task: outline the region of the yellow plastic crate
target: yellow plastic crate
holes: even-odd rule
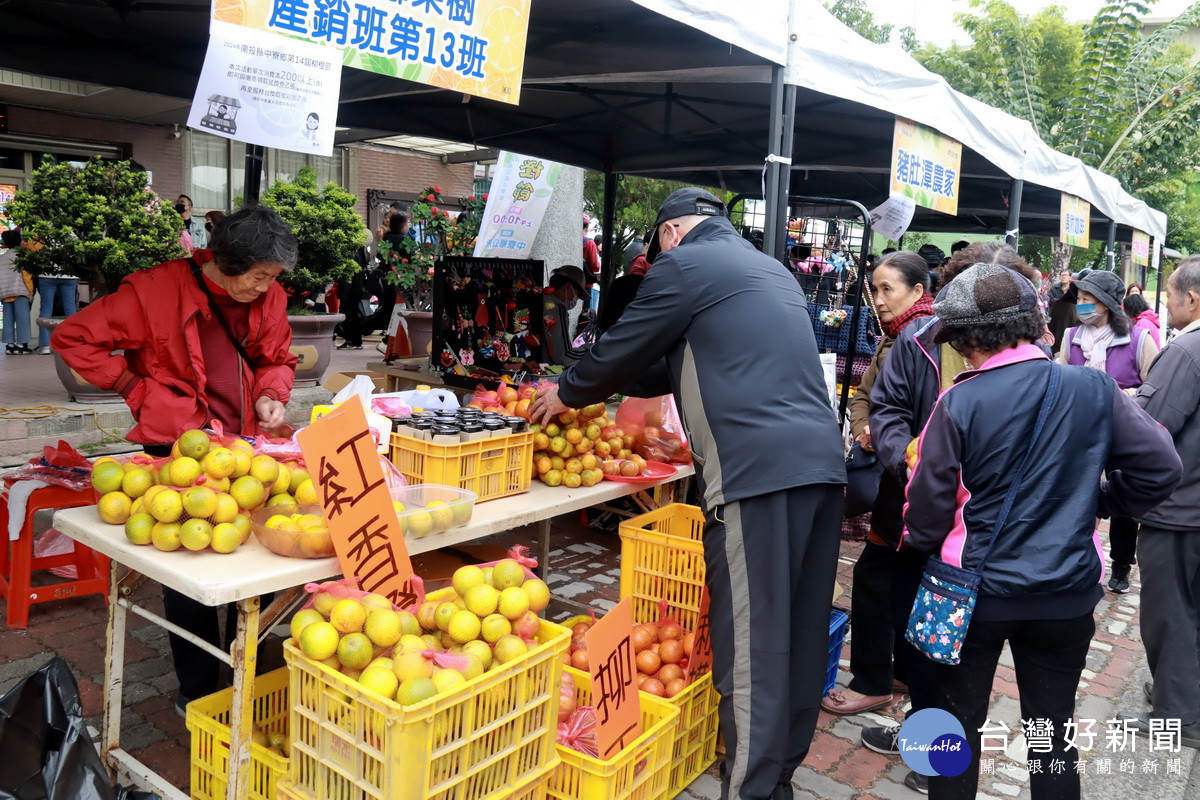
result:
[[[520,658],[471,680],[452,691],[411,706],[403,706],[364,689],[360,684],[320,663],[308,659],[288,641],[283,648],[291,672],[292,738],[290,790],[304,800],[505,800],[514,788],[542,772],[557,758],[554,745],[563,654],[569,646],[570,631],[543,620],[538,633],[539,645]]]
[[[233,689],[229,688],[188,703],[186,711],[186,725],[191,735],[191,797],[195,800],[222,800],[226,796],[229,768],[230,721]],[[289,674],[285,667],[256,678],[254,683],[253,724],[267,732],[287,733],[289,713]],[[254,800],[277,800],[277,782],[288,774],[289,760],[261,745],[252,743],[250,749],[250,766],[249,799]]]
[[[699,613],[705,578],[705,566],[702,538],[704,515],[699,507],[681,504],[672,504],[622,522],[619,527],[622,544],[620,598],[633,597],[633,616],[636,623],[657,621],[661,617],[660,603],[665,601],[668,614],[688,630],[694,630]],[[703,773],[716,758],[718,731],[718,694],[714,688],[712,675],[708,674],[695,681],[669,701],[680,709],[672,756],[671,795],[678,793]]]
[[[499,795],[495,800],[546,800],[549,777],[558,766],[560,759],[556,756],[551,759],[551,764],[539,774],[527,779],[520,785],[512,789],[510,793]],[[285,779],[280,781],[278,788],[278,800],[306,800],[307,795],[297,789]]]
[[[479,502],[529,491],[532,476],[533,434],[526,432],[518,434],[450,445],[437,444],[396,433],[392,434],[390,458],[410,484],[430,483],[466,489],[477,493]]]
[[[562,800],[658,800],[666,797],[670,784],[672,746],[679,710],[668,701],[643,692],[639,694],[643,733],[611,759],[601,760],[564,746],[556,746],[562,763],[549,777],[548,796]],[[564,671],[572,676],[577,688],[578,706],[591,705],[590,677],[587,673],[565,666]]]

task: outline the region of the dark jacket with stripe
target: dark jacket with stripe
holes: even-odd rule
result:
[[[1063,366],[1060,396],[1051,409],[1006,524],[983,563],[999,509],[1027,449],[1052,369],[1043,352],[1032,344],[1000,352],[978,369],[961,374],[938,401],[920,438],[918,460],[908,484],[904,518],[907,540],[918,549],[939,553],[946,563],[972,570],[983,567],[976,617],[982,619],[1063,619],[1089,613],[1101,595],[1104,557],[1095,525],[1096,516],[1140,516],[1170,495],[1183,470],[1166,430],[1135,404],[1109,376],[1090,368]]]
[[[841,440],[825,384],[804,296],[789,270],[742,239],[724,216],[702,221],[673,249],[659,255],[620,320],[605,333],[582,360],[564,372],[559,382],[561,401],[574,408],[601,401],[619,391],[649,396],[673,392],[679,404],[707,508],[796,486],[846,482]],[[636,389],[629,385],[642,377]]]

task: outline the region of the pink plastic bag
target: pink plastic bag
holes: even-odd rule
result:
[[[595,758],[599,758],[598,749],[595,709],[590,706],[582,706],[572,713],[566,722],[558,725],[556,736],[557,743]]]
[[[33,547],[33,557],[38,558],[65,555],[74,551],[74,540],[54,528],[50,528],[35,539]],[[51,567],[48,571],[57,576],[69,580],[77,580],[77,568],[72,564],[55,567]]]
[[[323,583],[309,583],[304,586],[305,591],[311,595],[302,608],[313,608],[313,596],[320,591],[328,592],[338,599],[360,599],[370,593],[359,588],[358,583],[359,579],[355,577],[346,577]],[[414,591],[418,599],[411,608],[413,612],[425,599],[425,594],[423,580],[415,574],[412,579]],[[402,609],[393,605],[393,610],[411,610],[409,609]]]
[[[615,423],[625,434],[635,436],[634,451],[647,460],[665,463],[691,463],[692,459],[685,432],[672,394],[654,398],[626,398],[618,408]]]
[[[370,411],[389,417],[407,417],[411,416],[411,408],[399,398],[393,397],[384,397],[380,398],[372,398]]]

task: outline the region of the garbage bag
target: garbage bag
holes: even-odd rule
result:
[[[77,683],[66,661],[58,657],[24,679],[0,699],[0,800],[161,800],[157,794],[114,788],[86,729]]]

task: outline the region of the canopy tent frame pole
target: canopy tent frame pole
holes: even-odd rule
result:
[[[1024,181],[1020,179],[1013,179],[1011,184],[1008,207],[1008,215],[1005,234],[1005,242],[1015,250],[1019,242],[1020,215],[1023,195]]]
[[[1155,302],[1153,310],[1155,314],[1159,313],[1162,289],[1163,285],[1163,265],[1161,245],[1155,240],[1154,245],[1156,249],[1157,261],[1157,274],[1155,298]]]
[[[605,171],[604,176],[604,193],[602,215],[602,223],[604,239],[604,245],[601,252],[600,299],[600,306],[604,303],[610,286],[614,278],[615,267],[614,258],[615,243],[614,228],[615,210],[618,174],[612,171]],[[594,311],[599,312],[599,305]]]
[[[244,185],[243,196],[245,205],[253,205],[258,203],[260,198],[262,172],[265,161],[266,148],[261,145],[246,143],[246,147],[244,167]]]
[[[787,241],[788,219],[790,214],[789,201],[791,178],[791,162],[793,153],[796,97],[796,85],[784,85],[782,131],[779,154],[785,160],[778,164],[776,191],[768,197],[766,211],[768,219],[773,219],[775,224],[775,257],[787,265]],[[764,233],[764,246],[768,243]]]
[[[1116,245],[1117,225],[1115,221],[1110,220],[1108,225],[1106,247],[1106,270],[1112,272],[1116,272]]]
[[[786,213],[779,200],[780,182],[780,173],[785,165],[778,160],[783,146],[784,86],[784,69],[780,66],[773,66],[770,94],[770,111],[767,146],[769,155],[765,161],[763,193],[765,217],[763,231],[763,252],[771,257],[782,261],[783,254],[780,250],[780,244],[783,240],[780,231],[780,216]]]

